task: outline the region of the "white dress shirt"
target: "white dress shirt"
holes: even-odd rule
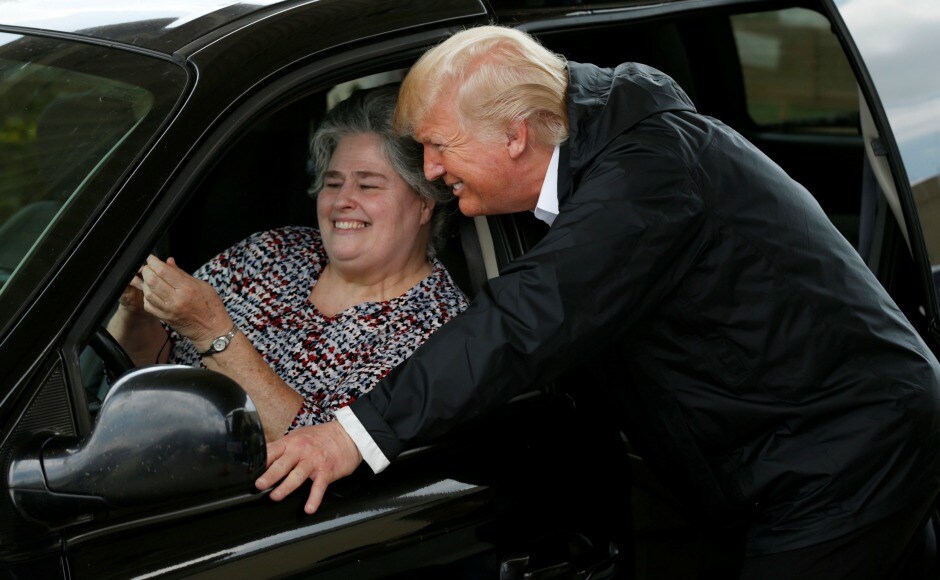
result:
[[[364,460],[374,472],[378,473],[386,468],[390,463],[351,409],[347,407],[341,407],[334,412],[334,416],[351,438],[359,450]],[[560,147],[556,146],[545,175],[538,200],[533,212],[536,218],[551,226],[558,213],[558,169],[560,153]]]
[[[551,226],[558,213],[558,170],[560,154],[560,147],[556,146],[549,164],[542,186],[536,207],[533,211],[535,217]]]

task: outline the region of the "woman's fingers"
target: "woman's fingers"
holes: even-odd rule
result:
[[[145,317],[149,318],[153,313],[148,310],[145,298],[145,285],[141,271],[148,266],[145,265],[134,275],[119,297],[119,306],[125,315],[129,315],[135,317]]]
[[[187,338],[199,340],[209,336],[217,336],[225,332],[232,326],[217,293],[210,285],[195,278],[178,268],[172,258],[165,262],[151,255],[142,271],[145,300],[149,306],[148,311],[164,320]]]
[[[147,258],[147,264],[141,268],[141,275],[146,299],[158,307],[169,304],[177,287],[168,280],[168,273],[164,263],[152,255]]]

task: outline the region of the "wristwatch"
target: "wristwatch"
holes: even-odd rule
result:
[[[228,347],[230,343],[237,333],[238,331],[237,325],[233,325],[232,329],[227,334],[217,337],[212,341],[208,350],[199,354],[200,357],[205,357],[213,355],[223,351]]]

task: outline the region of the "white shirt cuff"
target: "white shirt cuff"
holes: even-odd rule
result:
[[[342,407],[334,411],[334,416],[354,442],[361,454],[364,460],[375,473],[383,471],[390,463],[353,412],[349,407]]]

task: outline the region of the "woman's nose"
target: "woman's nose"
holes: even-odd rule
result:
[[[427,180],[432,181],[439,178],[445,173],[445,169],[441,163],[440,154],[435,148],[434,146],[425,144],[424,147],[424,172]]]
[[[346,182],[339,188],[333,201],[334,207],[347,208],[355,205],[355,195],[356,189],[353,183]]]

